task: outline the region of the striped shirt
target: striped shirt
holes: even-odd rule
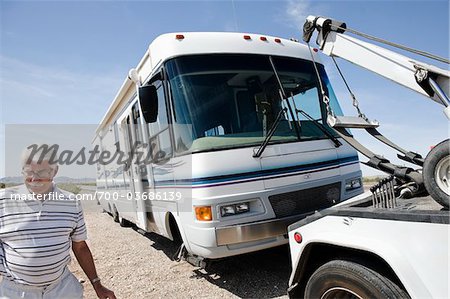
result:
[[[81,203],[73,198],[70,198],[71,194],[60,190],[54,186],[52,198],[44,200],[34,200],[24,184],[23,185],[18,187],[0,191],[0,275],[9,280],[22,284],[37,286],[46,286],[56,281],[60,278],[71,259],[70,254],[72,240],[77,242],[84,241],[87,237]]]

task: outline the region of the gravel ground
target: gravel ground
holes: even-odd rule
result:
[[[232,257],[216,261],[209,265],[206,270],[197,268],[184,261],[175,263],[171,258],[177,249],[170,240],[155,234],[141,235],[132,228],[124,228],[115,223],[109,215],[101,212],[100,207],[93,202],[83,202],[88,233],[88,243],[93,254],[98,273],[104,285],[113,290],[118,298],[200,298],[234,298],[238,297],[251,298],[287,298],[286,291],[291,268],[288,247],[284,246],[255,253]],[[84,280],[85,298],[96,298],[95,292],[74,257],[69,268],[80,280]],[[92,192],[84,189],[82,192],[87,193]]]

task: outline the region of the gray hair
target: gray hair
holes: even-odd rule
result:
[[[46,160],[51,166],[52,168],[56,168],[58,159],[57,154],[59,147],[57,144],[50,145],[48,144],[31,144],[24,149],[22,153],[21,162],[23,167],[33,162],[41,163]]]

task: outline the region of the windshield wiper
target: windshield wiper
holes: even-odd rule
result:
[[[281,100],[281,101],[286,100],[287,107],[290,114],[293,120],[295,120],[295,115],[286,95],[286,93],[280,78],[277,70],[273,61],[272,56],[269,56],[269,61],[270,63],[276,79],[278,83]],[[294,122],[294,128],[298,139],[300,140],[301,138],[300,129],[297,122]]]
[[[336,147],[340,147],[342,144],[337,138],[326,129],[324,125],[319,122],[311,117],[309,114],[302,110],[296,109],[297,114],[298,113],[300,113],[304,116],[309,120],[318,128],[331,140],[332,140],[335,146]]]
[[[277,117],[271,127],[263,142],[258,149],[253,155],[254,158],[256,158],[260,157],[267,146],[271,138],[275,132],[280,122],[282,115],[287,112],[287,108],[282,108],[284,109],[280,110],[277,116]]]

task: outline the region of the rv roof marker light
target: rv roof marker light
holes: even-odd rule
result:
[[[177,34],[176,37],[177,40],[183,40],[184,39],[184,35],[180,34]]]
[[[313,51],[317,53],[319,50],[317,48],[313,48]]]
[[[245,35],[242,37],[246,40],[251,40],[251,36],[249,35]]]
[[[275,38],[275,42],[277,43],[281,43],[281,39],[277,38]]]
[[[296,232],[294,235],[295,242],[296,241],[299,245],[302,241],[302,237],[300,233]]]
[[[261,36],[260,39],[262,41],[267,41],[267,38],[263,36]]]

